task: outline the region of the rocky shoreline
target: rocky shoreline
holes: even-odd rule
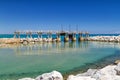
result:
[[[23,44],[25,44],[39,42],[61,42],[59,41],[61,40],[57,41],[57,39],[47,38],[0,38],[0,44],[20,44],[18,43]],[[120,36],[92,36],[94,37],[89,37],[84,40],[86,41],[95,41],[108,42],[120,42]]]
[[[120,36],[92,36],[94,37],[90,37],[89,36],[88,41],[95,41],[108,42],[120,42]]]
[[[69,75],[67,79],[65,80],[120,80],[120,61],[118,60],[117,60],[114,65],[109,65],[105,67],[104,67],[101,69],[88,69],[87,72],[82,73],[75,75]],[[45,73],[41,75],[40,75],[37,77],[35,79],[26,77],[27,78],[17,79],[20,80],[64,80],[64,79],[61,73],[57,71],[53,71],[49,73]]]

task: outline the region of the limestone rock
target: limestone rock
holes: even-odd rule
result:
[[[117,73],[117,75],[120,75],[120,63],[118,63],[118,64],[115,68],[115,69]]]
[[[54,71],[53,71],[49,73],[45,73],[37,77],[35,80],[63,80],[63,77],[60,72]]]
[[[17,80],[34,80],[36,79],[28,78],[24,78],[20,79]]]
[[[117,66],[115,65],[111,65],[107,66],[101,69],[100,72],[104,74],[116,75],[116,71],[113,69]]]
[[[117,60],[113,63],[117,65],[119,62],[120,64],[120,60]]]
[[[95,78],[97,80],[117,80],[115,79],[116,77],[116,71],[113,69],[117,66],[113,65],[108,65],[110,66],[107,66],[99,70],[93,75],[91,77]]]
[[[92,78],[89,76],[76,76],[70,75],[67,80],[97,80],[93,78]]]
[[[97,79],[95,80],[120,80],[120,76],[114,75],[103,75],[101,76]]]
[[[76,75],[79,76],[92,76],[99,70],[95,69],[88,69],[88,71],[84,73]]]

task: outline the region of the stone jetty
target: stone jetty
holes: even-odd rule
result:
[[[88,41],[96,41],[109,42],[120,42],[120,36],[92,36],[94,37],[90,37],[89,36]]]
[[[16,44],[20,43],[20,39],[18,38],[0,38],[0,44],[3,44],[1,43],[6,44]]]

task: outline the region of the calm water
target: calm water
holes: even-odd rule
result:
[[[120,34],[90,34],[90,36],[116,36],[120,35]],[[13,38],[14,36],[14,34],[0,34],[0,38]],[[20,37],[22,38],[26,38],[26,34],[21,34]],[[38,35],[37,34],[33,34],[32,37],[34,38],[38,38]],[[55,34],[51,36],[54,38],[57,36]],[[41,36],[46,37],[48,36],[45,34]],[[84,33],[83,36],[85,36]],[[77,34],[76,36],[78,36]],[[18,37],[18,36],[17,35],[17,37]],[[30,37],[30,36],[29,35],[29,37]]]
[[[119,49],[120,44],[116,43],[112,43],[96,42],[73,42],[65,43],[61,42],[63,43],[46,43],[42,44],[42,43],[31,45],[22,45],[10,48],[0,48],[0,80],[5,79],[16,79],[24,77],[35,77],[43,73],[48,72],[55,70],[57,70],[61,72],[62,73],[66,73],[70,71],[74,71],[76,68],[80,68],[83,66],[88,66],[87,64],[91,63],[95,63],[97,61],[104,59],[104,58],[118,54],[119,54],[120,48]]]

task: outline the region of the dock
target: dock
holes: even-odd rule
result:
[[[60,31],[53,31],[47,30],[49,31],[38,30],[40,31],[15,31],[14,34],[14,38],[16,38],[20,39],[20,42],[23,43],[28,44],[26,43],[33,42],[59,42],[64,41],[62,42],[76,41],[87,41],[89,36],[89,33],[88,32],[74,31],[75,32],[69,31],[62,31],[64,30]],[[27,36],[24,38],[25,39],[21,38],[21,36],[19,35],[23,34]],[[33,35],[37,35],[37,38],[33,38]],[[53,35],[57,36],[53,38],[52,34]],[[43,35],[46,35],[46,37],[43,37]],[[61,37],[62,35],[63,39]]]

